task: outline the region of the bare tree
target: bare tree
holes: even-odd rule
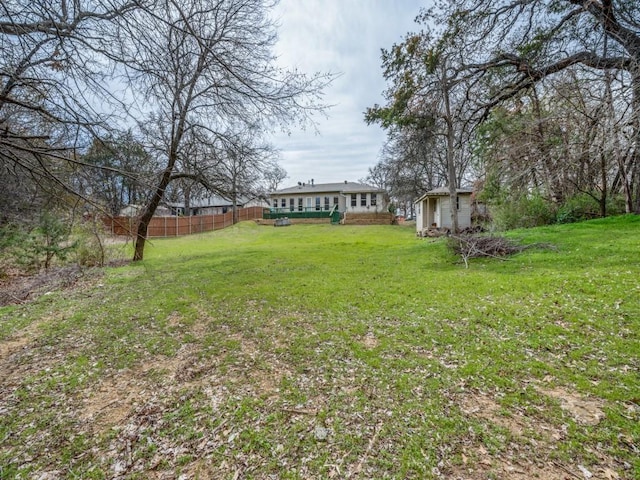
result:
[[[2,53],[0,60],[0,162],[7,168],[18,168],[28,172],[34,183],[43,187],[53,184],[70,192],[75,191],[66,174],[82,162],[76,155],[77,148],[106,124],[106,117],[97,113],[96,91],[103,100],[111,97],[105,86],[105,73],[110,63],[96,39],[99,33],[115,29],[115,23],[139,7],[145,0],[114,0],[107,2],[52,0],[15,0],[0,3],[0,46]]]
[[[163,143],[159,152],[164,166],[158,177],[152,196],[140,217],[133,260],[143,259],[147,227],[169,184],[175,177],[177,167],[187,134],[192,132],[198,136],[212,139],[224,134],[228,125],[250,124],[256,128],[270,128],[274,122],[287,125],[294,121],[307,122],[311,110],[321,108],[317,102],[320,91],[329,76],[315,76],[310,78],[295,72],[283,72],[276,68],[271,50],[276,38],[274,25],[268,15],[271,2],[260,0],[189,0],[185,2],[174,0],[158,0],[153,6],[134,14],[111,41],[119,41],[118,57],[123,59],[128,67],[129,79],[155,111],[155,118],[161,122]]]
[[[425,142],[435,144],[440,141],[444,152],[444,169],[442,173],[448,185],[451,205],[455,205],[458,187],[469,160],[470,131],[471,122],[468,117],[470,98],[468,94],[469,84],[464,74],[458,52],[459,38],[441,34],[426,28],[418,34],[409,34],[402,44],[393,46],[389,51],[383,50],[383,66],[385,78],[392,84],[385,93],[388,103],[383,108],[377,105],[367,110],[365,118],[368,123],[378,122],[387,128],[395,127],[412,129],[425,137]],[[453,230],[458,231],[457,209],[451,208]]]
[[[83,167],[75,169],[72,182],[75,190],[82,193],[85,197],[89,198],[105,211],[112,215],[118,215],[122,208],[130,204],[138,204],[144,202],[148,195],[149,186],[147,179],[156,169],[156,165],[142,143],[136,139],[130,131],[120,135],[115,135],[102,139],[95,138],[86,153],[81,156]]]
[[[407,214],[412,214],[413,201],[425,192],[434,188],[442,183],[446,182],[446,164],[443,168],[443,156],[438,144],[439,138],[432,136],[428,136],[419,130],[410,126],[405,126],[390,129],[387,133],[387,139],[381,151],[379,162],[369,170],[367,182],[384,189],[388,191],[394,203]]]
[[[238,220],[237,206],[241,197],[253,196],[260,188],[260,183],[265,173],[270,169],[275,152],[271,146],[260,141],[259,133],[251,129],[243,131],[237,128],[235,133],[230,132],[213,145],[214,150],[219,159],[216,169],[217,173],[217,181],[226,197],[232,201],[233,209],[233,219],[235,224]]]
[[[475,93],[484,98],[483,107],[486,115],[495,107],[529,89],[543,80],[571,68],[578,66],[597,71],[618,72],[624,79],[622,84],[627,86],[618,93],[628,98],[631,106],[632,115],[630,127],[628,163],[621,170],[634,189],[635,209],[640,212],[640,21],[640,4],[634,0],[605,0],[601,1],[581,0],[525,0],[514,2],[507,0],[456,0],[447,6],[448,34],[458,37],[463,31],[468,41],[464,50],[469,71],[485,81],[485,88]]]
[[[278,190],[283,181],[287,179],[288,175],[287,171],[274,160],[268,168],[264,172],[264,178],[267,184],[267,191],[272,192]]]

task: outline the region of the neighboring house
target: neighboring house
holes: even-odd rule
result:
[[[420,234],[429,229],[451,229],[452,225],[451,218],[451,207],[450,196],[448,187],[441,187],[426,193],[414,202],[416,214],[416,231]],[[458,213],[458,225],[461,230],[471,226],[471,199],[473,190],[461,188],[457,189],[456,206]]]
[[[144,207],[139,205],[130,204],[119,211],[119,216],[128,217],[136,217],[142,214]],[[168,216],[172,215],[171,210],[166,207],[159,206],[156,210],[154,216]]]
[[[206,198],[196,199],[192,199],[189,206],[190,215],[209,215],[224,214],[233,209],[234,202],[227,198],[220,196],[213,195]],[[264,207],[268,207],[268,203],[263,198],[257,197],[249,197],[239,196],[236,201],[236,208],[246,208],[255,206]],[[185,204],[182,202],[167,203],[174,215],[185,215]]]
[[[271,207],[274,212],[278,213],[295,212],[332,211],[337,209],[340,213],[357,214],[388,213],[388,195],[386,191],[369,185],[352,182],[317,184],[313,182],[306,184],[300,183],[296,186],[283,189],[270,193]]]
[[[138,205],[130,204],[120,210],[119,215],[120,216],[131,217],[135,217],[139,215],[142,211],[142,207]]]

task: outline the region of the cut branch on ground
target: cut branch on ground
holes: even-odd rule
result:
[[[448,242],[448,247],[454,253],[461,256],[466,268],[468,268],[468,262],[470,258],[490,257],[505,260],[507,257],[531,248],[550,249],[556,249],[553,245],[540,243],[525,245],[519,244],[517,241],[503,237],[478,235],[471,234],[463,235],[450,235]]]

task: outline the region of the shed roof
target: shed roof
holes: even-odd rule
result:
[[[427,192],[413,202],[418,203],[428,197],[440,197],[449,195],[449,188],[445,186],[446,187],[439,187]],[[457,188],[456,191],[458,195],[471,195],[473,192],[473,190],[469,188]]]
[[[272,192],[271,191],[270,196],[298,194],[319,193],[348,193],[377,192],[375,193],[385,192],[385,190],[370,185],[353,182],[348,182],[335,183],[313,184],[301,184]]]

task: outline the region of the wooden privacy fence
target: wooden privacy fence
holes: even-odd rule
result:
[[[175,216],[153,217],[147,229],[147,237],[170,237],[188,235],[222,229],[233,225],[233,213],[231,210],[224,214],[187,216],[185,217]],[[134,217],[117,216],[119,217],[105,217],[104,222],[108,230],[114,235],[136,236],[138,219]],[[262,219],[263,207],[238,208],[237,213],[238,221]]]

